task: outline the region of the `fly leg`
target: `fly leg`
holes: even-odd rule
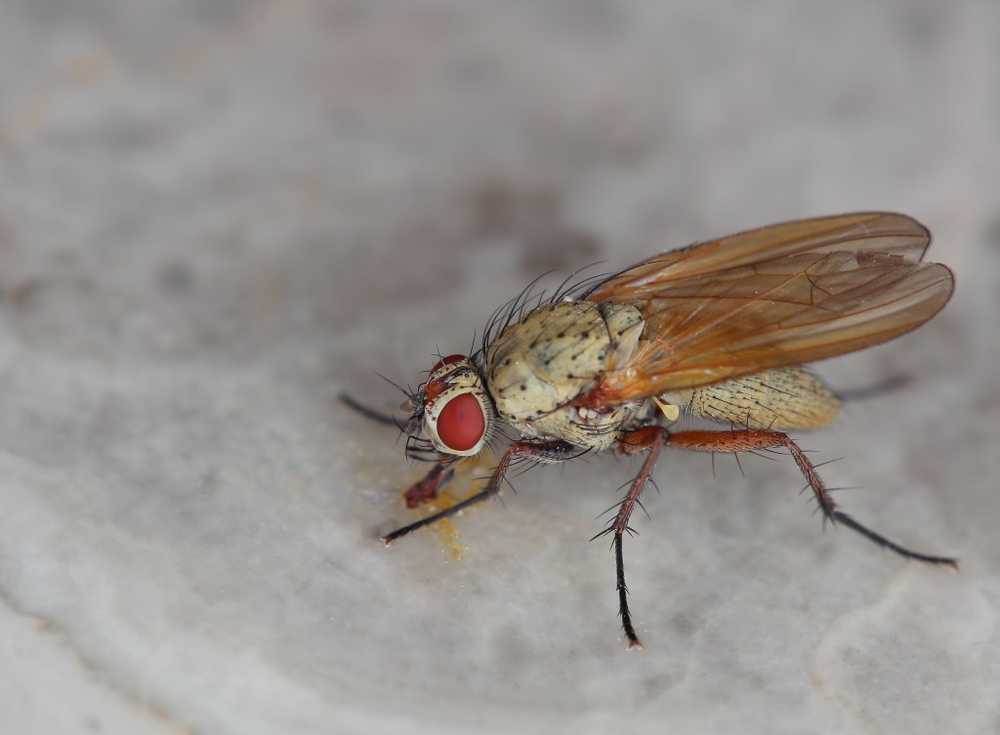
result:
[[[957,570],[958,562],[955,558],[929,555],[908,549],[866,527],[838,508],[819,475],[816,468],[797,444],[783,432],[750,429],[731,431],[687,431],[670,434],[666,441],[669,446],[697,451],[735,453],[764,449],[783,448],[787,449],[812,490],[825,519],[833,524],[841,523],[879,546],[893,551],[901,556],[931,564],[949,566]]]
[[[644,451],[648,452],[638,473],[631,483],[627,495],[620,503],[616,517],[606,529],[594,536],[591,540],[609,534],[613,534],[613,546],[615,550],[616,568],[616,588],[619,599],[619,613],[629,648],[643,648],[633,626],[627,600],[627,587],[625,582],[622,543],[625,531],[633,535],[634,531],[628,524],[630,516],[636,505],[641,505],[640,496],[650,478],[653,469],[669,434],[659,426],[650,426],[627,432],[621,436],[618,446],[619,450],[627,454],[634,454]]]
[[[346,393],[341,393],[338,397],[342,403],[359,414],[377,423],[394,426],[399,429],[403,428],[403,421],[392,415],[372,408],[358,401]]]
[[[554,442],[526,442],[520,441],[514,443],[507,449],[494,470],[485,488],[479,492],[450,507],[390,532],[381,539],[388,546],[395,540],[413,531],[454,515],[464,509],[487,499],[499,493],[506,473],[512,461],[519,458],[534,458],[540,461],[555,461],[565,453],[566,444],[560,441]],[[437,467],[429,473],[434,474]]]
[[[862,401],[892,393],[906,387],[911,382],[911,378],[906,374],[898,373],[875,383],[868,385],[834,392],[841,401],[848,402]]]
[[[403,493],[407,508],[415,508],[436,498],[440,490],[452,479],[454,472],[451,462],[437,462],[434,466],[424,477],[413,484]]]
[[[435,499],[439,491],[452,479],[454,472],[450,467],[452,460],[442,462],[436,462],[434,466],[423,478],[412,485],[403,493],[407,508],[415,508],[425,502]],[[399,429],[403,430],[403,421],[397,417],[370,407],[358,401],[348,394],[342,392],[338,398],[349,408],[368,419],[380,424],[394,426]]]

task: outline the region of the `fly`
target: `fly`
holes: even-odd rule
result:
[[[505,474],[515,465],[563,462],[589,452],[612,451],[645,458],[610,524],[595,537],[612,536],[621,622],[629,647],[641,647],[629,610],[624,571],[623,538],[661,452],[666,447],[711,453],[785,452],[791,457],[811,489],[826,522],[850,528],[874,543],[909,559],[957,568],[957,559],[911,551],[865,526],[840,509],[811,460],[787,432],[825,427],[840,413],[840,399],[803,364],[880,344],[919,327],[944,307],[953,292],[954,278],[947,266],[922,261],[931,240],[929,230],[909,216],[872,211],[808,219],[767,226],[657,255],[618,273],[561,285],[552,296],[529,301],[530,288],[493,313],[477,350],[441,358],[405,404],[411,415],[404,422],[381,416],[407,432],[407,455],[434,462],[429,474],[406,492],[408,505],[432,496],[451,477],[453,464],[475,456],[499,437],[509,439],[485,487],[465,500],[383,536],[386,544],[500,493]],[[730,425],[729,430],[671,430],[682,413]],[[350,399],[344,399],[356,409],[373,414]]]

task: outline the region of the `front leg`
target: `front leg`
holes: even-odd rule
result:
[[[394,426],[402,431],[404,427],[405,420],[371,407],[357,400],[345,392],[343,392],[338,395],[339,400],[350,409],[376,423]]]
[[[453,462],[437,462],[431,470],[422,478],[409,487],[403,494],[407,508],[415,508],[422,504],[429,502],[437,498],[438,493],[454,476]]]
[[[539,442],[519,441],[510,445],[495,468],[487,485],[483,490],[450,507],[395,530],[382,537],[382,541],[388,546],[395,540],[413,531],[454,515],[460,511],[499,493],[505,474],[513,460],[521,458],[534,459],[540,461],[558,461],[569,453],[571,447],[564,442],[558,441]]]

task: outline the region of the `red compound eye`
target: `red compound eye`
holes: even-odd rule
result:
[[[430,372],[432,374],[442,367],[446,365],[461,361],[466,359],[466,355],[456,354],[452,354],[441,359],[433,366]]]
[[[443,444],[454,451],[465,451],[474,447],[481,439],[485,431],[485,418],[479,402],[472,393],[463,393],[448,401],[438,416],[436,428],[438,436]]]

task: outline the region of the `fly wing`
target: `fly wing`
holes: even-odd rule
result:
[[[584,298],[597,302],[631,303],[639,308],[646,321],[641,342],[625,364],[610,366],[597,390],[602,402],[614,403],[717,382],[723,379],[828,358],[878,344],[916,328],[937,313],[950,298],[954,284],[952,273],[944,265],[920,262],[930,242],[930,232],[914,219],[895,213],[856,213],[796,221],[753,230],[658,255],[597,284]]]

